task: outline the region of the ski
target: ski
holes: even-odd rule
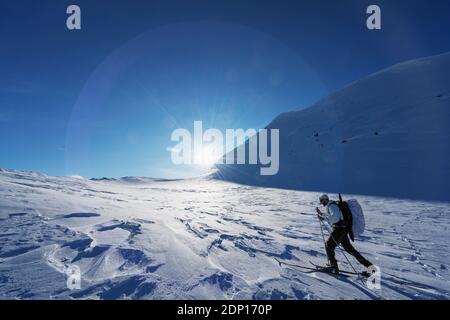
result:
[[[349,271],[339,271],[339,275],[357,276],[368,277],[369,275],[365,273],[357,273]],[[323,272],[329,273],[331,274],[335,274],[335,273],[328,271],[324,270],[325,269],[329,267],[325,266],[321,266],[309,261],[309,263],[319,270],[323,270]]]
[[[344,271],[342,271],[338,274],[333,273],[329,271],[320,268],[322,268],[323,267],[316,265],[313,264],[313,267],[311,267],[300,265],[290,263],[278,260],[276,257],[275,259],[280,265],[284,265],[297,269],[303,269],[308,271],[305,271],[301,270],[302,272],[307,273],[319,272],[328,274],[336,276],[346,277],[347,278],[357,276],[358,274],[350,272]]]
[[[348,278],[353,276],[355,275],[341,274],[334,274],[325,270],[321,270],[315,267],[310,267],[294,264],[289,263],[281,261],[280,261],[277,259],[276,259],[279,263],[281,265],[285,265],[289,267],[307,274],[313,273],[315,272],[324,273],[336,276],[337,277],[343,277]]]
[[[304,269],[312,271],[317,271],[317,268],[313,267],[304,266],[290,263],[283,261],[280,260],[276,258],[274,259],[279,263],[280,267],[282,265],[284,265],[292,267]]]

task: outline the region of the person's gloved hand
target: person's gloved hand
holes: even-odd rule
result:
[[[322,221],[325,219],[323,216],[322,212],[319,210],[320,209],[316,207],[317,214],[319,219]]]

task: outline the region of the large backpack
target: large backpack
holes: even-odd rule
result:
[[[348,230],[349,236],[352,241],[354,241],[354,237],[360,235],[364,232],[365,226],[365,220],[364,216],[363,211],[359,203],[356,199],[351,199],[347,201],[343,201],[340,193],[339,196],[339,200],[337,203],[342,213],[344,218],[344,222]]]
[[[352,215],[352,231],[355,237],[363,234],[365,229],[365,219],[363,211],[361,206],[359,203],[356,199],[348,199],[347,203]]]

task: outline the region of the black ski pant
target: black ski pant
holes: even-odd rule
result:
[[[326,243],[326,252],[331,265],[333,266],[337,266],[337,261],[335,257],[335,249],[340,243],[345,250],[351,255],[356,258],[356,260],[366,267],[368,267],[373,264],[363,257],[352,245],[349,238],[348,234],[348,230],[344,227],[334,227],[331,233],[329,238]]]

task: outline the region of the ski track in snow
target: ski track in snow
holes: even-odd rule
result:
[[[173,181],[95,181],[63,177],[52,177],[37,173],[0,170],[0,299],[450,299],[449,248],[450,204],[373,197],[357,196],[366,213],[367,229],[355,244],[356,248],[382,269],[382,290],[370,290],[356,278],[338,278],[322,273],[305,273],[295,268],[281,267],[275,258],[308,266],[309,260],[319,263],[326,262],[319,225],[314,214],[318,193],[252,187],[204,178]],[[68,290],[66,271],[73,264],[81,269],[81,290]],[[352,270],[338,250],[341,269]],[[362,269],[353,258],[349,258],[358,271]]]

